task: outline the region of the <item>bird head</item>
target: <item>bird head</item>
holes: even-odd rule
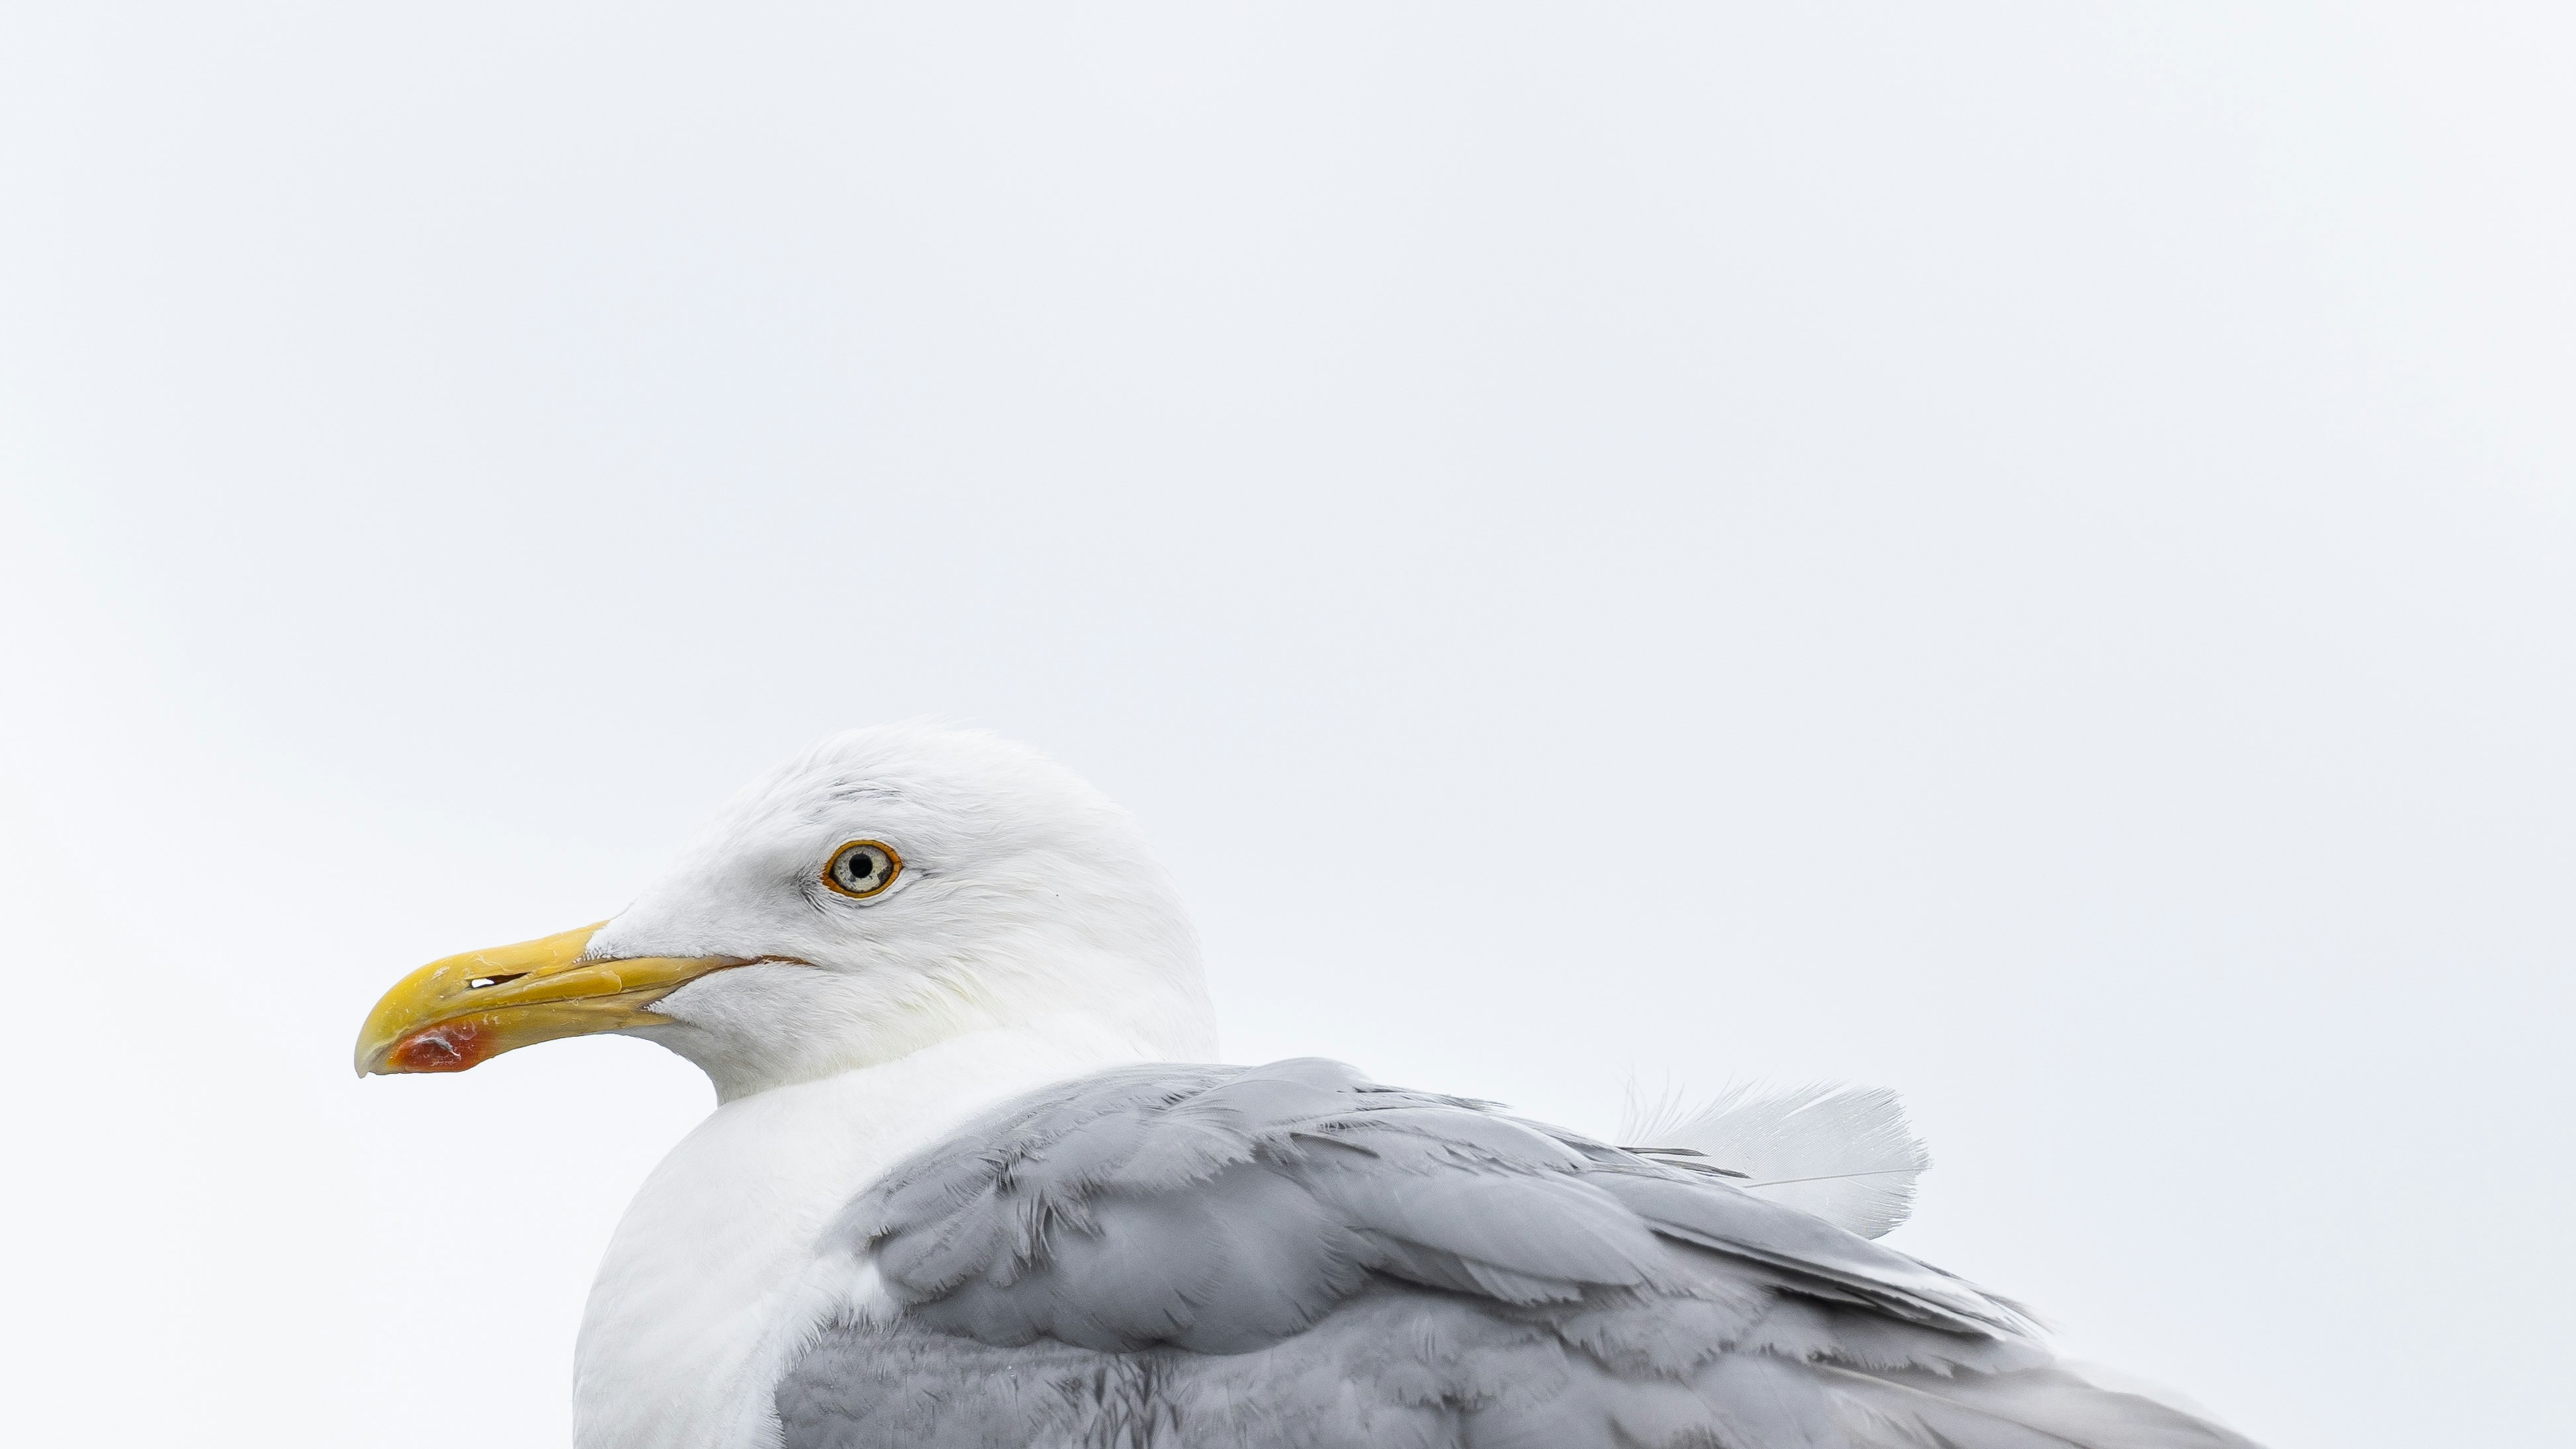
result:
[[[1204,1057],[1213,1036],[1193,928],[1131,817],[1076,776],[1034,751],[987,734],[909,723],[836,735],[743,790],[625,911],[593,926],[431,962],[397,983],[366,1018],[355,1052],[360,1074],[462,1071],[518,1046],[610,1031],[652,1039],[701,1066],[725,1099],[891,1060],[953,1036],[988,1029],[1076,1030],[1109,1037],[1134,1054]]]

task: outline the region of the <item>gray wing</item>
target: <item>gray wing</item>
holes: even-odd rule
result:
[[[1258,1068],[1159,1065],[1102,1072],[1013,1103],[910,1161],[852,1203],[831,1229],[831,1247],[873,1264],[898,1310],[827,1327],[776,1390],[786,1449],[1096,1446],[1120,1449],[1654,1449],[2251,1449],[2239,1437],[2147,1399],[2097,1388],[2052,1362],[2019,1309],[1928,1266],[1682,1163],[1639,1156],[1459,1099],[1377,1086],[1337,1063],[1301,1059]]]

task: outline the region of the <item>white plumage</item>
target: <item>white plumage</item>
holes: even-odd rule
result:
[[[1767,1199],[1796,1207],[1867,1238],[1883,1237],[1909,1216],[1919,1175],[1931,1165],[1929,1150],[1908,1126],[1900,1098],[1889,1089],[1817,1084],[1785,1090],[1738,1085],[1696,1109],[1672,1094],[1652,1103],[1633,1102],[1619,1140],[1644,1148],[1671,1147],[1689,1150],[1716,1166],[1742,1174],[1738,1185]]]

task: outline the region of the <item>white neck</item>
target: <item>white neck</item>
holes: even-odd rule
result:
[[[576,1351],[574,1437],[577,1449],[772,1449],[780,1442],[771,1394],[798,1342],[842,1298],[872,1291],[872,1284],[822,1282],[817,1235],[851,1198],[905,1156],[998,1100],[1098,1067],[1155,1057],[1130,1030],[1077,1015],[959,1035],[892,1061],[727,1100],[679,1144],[649,1176],[617,1228],[591,1291]]]

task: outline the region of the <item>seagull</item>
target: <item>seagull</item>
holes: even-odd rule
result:
[[[453,1072],[543,1041],[610,1031],[658,1042],[706,1072],[719,1104],[648,1176],[613,1235],[588,1299],[574,1358],[577,1449],[1867,1449],[2251,1449],[2250,1443],[2169,1396],[2122,1386],[2059,1359],[2025,1309],[1873,1240],[1893,1219],[1888,1197],[1816,1198],[1811,1180],[1887,1174],[1908,1184],[1923,1160],[1899,1130],[1894,1167],[1811,1174],[1780,1170],[1779,1130],[1802,1116],[1888,1137],[1878,1100],[1847,1094],[1719,1111],[1630,1148],[1515,1116],[1490,1102],[1382,1084],[1332,1060],[1220,1065],[1196,933],[1129,814],[1042,753],[989,734],[913,722],[835,735],[743,790],[624,912],[590,927],[432,962],[399,981],[367,1015],[355,1051],[359,1074]]]

